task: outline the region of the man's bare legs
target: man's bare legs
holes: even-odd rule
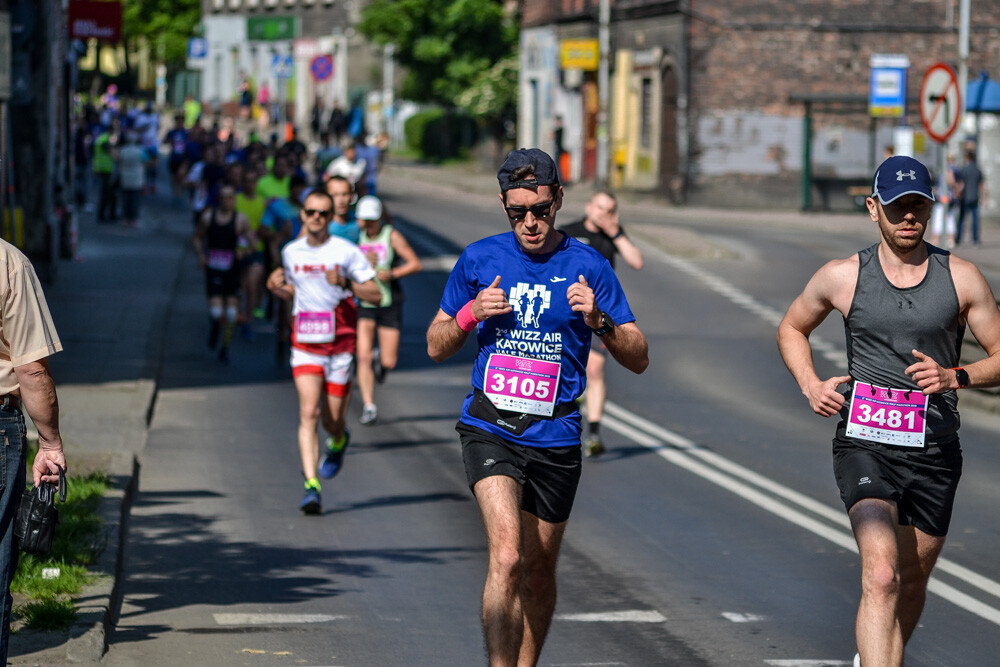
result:
[[[915,629],[924,605],[927,580],[945,541],[945,537],[934,537],[908,526],[899,526],[896,503],[879,499],[867,499],[854,504],[849,513],[862,560],[862,595],[856,622],[856,634],[861,663],[866,667],[893,666],[902,665],[905,643]]]
[[[529,667],[536,664],[550,623],[556,600],[555,566],[566,523],[551,524],[519,510],[522,488],[512,477],[492,476],[478,482],[474,489],[483,517],[489,548],[489,566],[483,597],[483,627],[489,663],[492,667]]]
[[[320,401],[323,391],[323,377],[316,375],[300,375],[293,378],[298,393],[300,414],[298,432],[298,442],[302,464],[303,473],[307,481],[317,477],[318,454],[319,448],[317,427],[320,414]]]
[[[566,522],[555,524],[547,522],[525,512],[521,512],[523,551],[521,605],[524,618],[524,630],[518,664],[522,667],[533,666],[537,664],[553,615],[557,598],[556,565]]]

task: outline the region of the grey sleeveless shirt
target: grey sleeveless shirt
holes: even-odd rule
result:
[[[917,384],[903,371],[917,361],[910,352],[915,349],[929,356],[946,369],[958,366],[965,326],[960,322],[959,302],[950,271],[950,252],[928,245],[928,269],[923,280],[913,287],[898,288],[888,280],[878,259],[877,244],[859,252],[860,264],[855,292],[848,315],[844,318],[849,373],[853,379],[882,387],[919,390]],[[954,438],[960,424],[955,390],[929,396],[926,420],[926,444],[939,444]],[[840,415],[847,420],[851,395],[851,389]]]

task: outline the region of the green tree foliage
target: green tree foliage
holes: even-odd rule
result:
[[[505,16],[502,0],[374,0],[363,12],[359,29],[367,38],[380,45],[394,43],[396,60],[407,70],[401,96],[414,100],[452,106],[457,104],[459,96],[497,63],[514,52],[517,42],[517,26],[514,17]]]
[[[519,67],[517,55],[511,55],[499,61],[487,70],[480,72],[472,84],[458,96],[456,103],[474,117],[488,119],[500,116],[512,115],[517,105]]]
[[[161,59],[169,66],[183,66],[186,60],[187,44],[188,39],[195,34],[195,30],[201,18],[201,0],[123,0],[123,37],[127,42],[143,37],[149,42],[154,58]]]

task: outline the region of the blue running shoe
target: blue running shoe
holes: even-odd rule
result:
[[[333,442],[333,437],[327,439],[327,452],[319,468],[319,475],[325,479],[330,479],[337,475],[341,469],[344,455],[350,440],[350,433],[346,429],[342,441],[338,444]]]
[[[303,499],[300,504],[300,508],[304,514],[308,515],[321,513],[321,501],[320,486],[316,480],[311,480],[306,482],[305,489],[305,493]]]

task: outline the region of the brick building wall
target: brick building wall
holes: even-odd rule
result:
[[[761,3],[754,0],[694,1],[690,4],[690,70],[693,167],[689,183],[691,201],[725,200],[738,205],[767,205],[797,201],[800,188],[802,104],[788,101],[791,94],[832,94],[868,97],[869,57],[874,53],[905,53],[912,63],[907,76],[907,97],[916,98],[924,71],[939,60],[957,66],[958,0],[911,0],[900,12],[900,4],[886,0],[807,0]],[[852,113],[816,113],[813,162],[819,174],[840,178],[862,177],[870,173],[869,116],[863,107]],[[970,35],[969,80],[984,69],[1000,77],[1000,2],[975,2]],[[875,124],[879,146],[890,142],[894,120],[884,119]],[[907,122],[920,130],[919,111],[908,107]]]

